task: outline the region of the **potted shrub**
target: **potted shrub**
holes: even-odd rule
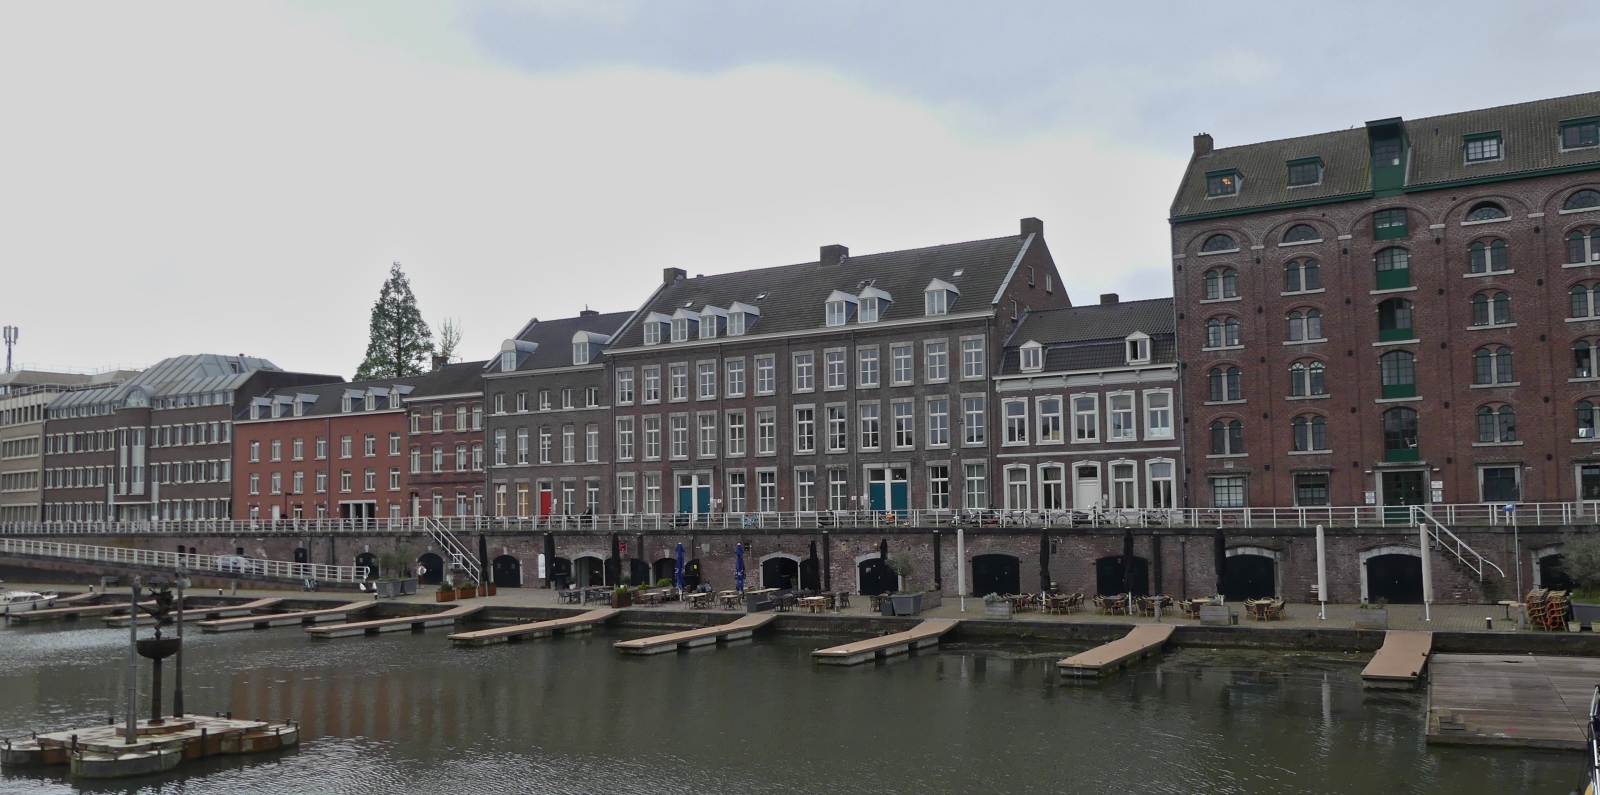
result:
[[[922,609],[922,596],[920,592],[901,590],[890,596],[886,602],[891,602],[893,606],[892,611],[883,611],[887,614],[909,616],[917,615]],[[908,585],[915,568],[909,557],[897,554],[889,557],[888,566],[898,577],[902,586]]]
[[[1356,629],[1379,630],[1386,630],[1388,626],[1388,615],[1386,607],[1386,600],[1380,599],[1375,602],[1364,602],[1359,605],[1355,615]]]
[[[985,618],[1010,619],[1013,615],[1012,604],[1010,600],[998,594],[991,593],[984,597]]]
[[[456,592],[453,586],[448,583],[442,583],[437,586],[436,597],[436,602],[447,602],[456,600]]]
[[[624,586],[618,586],[613,590],[611,606],[614,608],[622,608],[631,606],[633,602],[634,591]]]
[[[457,585],[457,598],[463,600],[475,597],[477,594],[477,583],[473,582],[464,582]]]

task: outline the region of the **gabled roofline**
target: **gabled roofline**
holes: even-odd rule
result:
[[[999,288],[991,303],[991,307],[999,305],[1011,281],[1019,270],[1020,264],[1027,253],[1038,233],[1030,232],[1020,248],[1012,264],[1005,277],[1001,280]]]

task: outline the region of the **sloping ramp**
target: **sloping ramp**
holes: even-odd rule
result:
[[[1409,689],[1417,686],[1423,668],[1427,665],[1432,643],[1432,633],[1427,631],[1386,630],[1384,643],[1362,672],[1363,686],[1367,688],[1384,689]]]
[[[888,657],[906,653],[911,649],[938,645],[942,636],[958,625],[959,619],[929,619],[921,622],[911,630],[811,652],[815,663],[837,665],[853,665],[873,660],[880,657]]]
[[[614,647],[623,652],[646,655],[674,651],[680,649],[751,637],[754,631],[777,618],[776,613],[764,612],[744,616],[730,623],[649,637],[615,642]]]
[[[1077,677],[1097,677],[1109,675],[1129,663],[1141,659],[1159,650],[1170,638],[1174,630],[1173,625],[1142,625],[1134,628],[1127,636],[1057,662],[1061,673]]]
[[[200,621],[252,615],[255,611],[269,609],[283,602],[284,598],[264,598],[233,605],[185,607],[183,617],[184,621]],[[106,625],[114,627],[127,627],[129,620],[128,616],[111,616],[104,619]],[[140,626],[153,625],[155,620],[146,614],[139,618]],[[170,615],[176,619],[176,612]]]
[[[311,637],[326,639],[395,631],[406,631],[452,625],[484,608],[480,605],[463,605],[437,613],[398,617],[320,627],[309,627],[305,630]]]
[[[89,591],[68,596],[56,598],[55,604],[59,606],[68,606],[75,605],[86,602],[93,602],[106,594],[94,591]]]
[[[614,617],[619,611],[612,608],[601,608],[577,615],[537,622],[453,634],[448,637],[456,646],[482,646],[529,638],[546,637],[559,632],[573,632],[588,631]]]
[[[340,621],[346,621],[350,615],[371,609],[377,603],[370,601],[358,601],[339,606],[303,611],[275,613],[201,621],[199,625],[203,632],[213,633],[251,629]]]

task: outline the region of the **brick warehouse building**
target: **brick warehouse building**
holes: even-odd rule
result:
[[[1356,129],[1220,149],[1201,134],[1171,212],[1178,350],[1185,369],[1184,418],[1190,505],[1199,507],[1569,501],[1600,498],[1600,450],[1593,411],[1600,398],[1595,352],[1600,332],[1600,94],[1587,94],[1415,120],[1385,119]]]
[[[264,521],[334,518],[347,519],[393,519],[405,516],[407,412],[405,399],[427,375],[406,378],[303,386],[274,390],[251,400],[235,420],[233,498],[234,518]]]
[[[421,379],[404,401],[410,413],[407,434],[407,478],[409,517],[477,516],[484,512],[485,456],[483,396],[484,361],[448,364],[436,360],[434,370]]]

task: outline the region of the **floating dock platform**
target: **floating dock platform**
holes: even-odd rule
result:
[[[957,626],[959,619],[926,619],[910,630],[811,652],[815,663],[835,665],[852,665],[906,653],[913,648],[919,649],[938,645],[942,636]]]
[[[203,632],[212,633],[252,629],[262,629],[281,626],[304,625],[347,620],[350,615],[368,610],[377,604],[372,601],[361,601],[333,607],[284,613],[270,613],[233,618],[226,618],[201,621],[199,625]]]
[[[1560,750],[1588,750],[1586,725],[1596,682],[1600,680],[1600,659],[1589,657],[1563,657],[1518,655],[1437,654],[1430,661],[1426,739],[1429,744],[1489,746]]]
[[[252,615],[256,610],[267,610],[283,602],[284,598],[264,598],[233,605],[185,607],[183,617],[184,622],[213,620],[231,617]],[[128,616],[108,616],[104,620],[109,627],[127,627],[130,620]],[[152,626],[155,622],[154,618],[149,616],[141,616],[139,622],[141,626]],[[176,612],[168,615],[176,620]]]
[[[1175,627],[1169,625],[1143,625],[1134,628],[1127,636],[1062,660],[1058,662],[1058,669],[1064,674],[1076,677],[1095,678],[1108,675],[1129,664],[1159,651],[1171,637]]]
[[[529,638],[547,637],[555,633],[588,631],[614,617],[619,611],[612,608],[601,608],[576,615],[550,620],[452,634],[448,638],[457,646],[481,646],[502,643]]]
[[[109,615],[128,612],[129,601],[125,598],[121,600],[93,604],[52,608],[8,615],[8,619],[14,622],[23,623],[59,620],[77,620],[83,618]],[[155,601],[147,601],[139,603],[146,607],[155,607]]]
[[[187,715],[167,718],[159,725],[143,719],[136,724],[137,740],[132,744],[125,743],[124,724],[114,723],[59,732],[40,734],[28,739],[0,742],[0,766],[9,769],[69,764],[72,776],[83,778],[117,778],[161,772],[175,768],[185,760],[217,755],[259,753],[297,745],[299,727],[296,723],[238,719],[217,716]]]
[[[747,615],[729,623],[690,630],[617,642],[613,644],[616,649],[628,653],[646,655],[676,651],[682,648],[689,648],[751,637],[756,630],[776,619],[775,613],[765,612]]]
[[[382,619],[359,622],[307,628],[306,632],[313,638],[327,639],[396,631],[408,631],[455,624],[465,618],[483,609],[481,605],[455,607],[442,612]]]
[[[1432,633],[1427,631],[1386,630],[1384,643],[1362,672],[1363,687],[1371,689],[1413,689],[1417,687],[1423,670],[1427,665],[1432,645]]]

